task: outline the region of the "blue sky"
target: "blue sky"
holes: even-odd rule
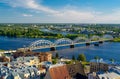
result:
[[[120,23],[120,0],[0,0],[0,23]]]

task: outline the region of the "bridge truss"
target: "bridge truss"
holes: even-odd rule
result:
[[[93,36],[90,38],[89,39],[84,37],[77,37],[76,39],[72,40],[68,38],[63,38],[59,39],[54,42],[52,42],[48,40],[39,40],[31,43],[29,46],[30,49],[34,49],[39,48],[37,49],[42,48],[53,47],[67,45],[72,45],[80,43],[78,44],[82,43],[85,43],[95,41],[100,41],[111,40],[114,38],[110,35],[104,35],[103,37],[95,36]]]

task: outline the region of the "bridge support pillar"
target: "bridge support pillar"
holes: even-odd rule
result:
[[[90,43],[86,43],[86,46],[90,46]]]
[[[51,51],[55,51],[57,49],[55,47],[51,47],[50,50]]]
[[[99,43],[95,43],[94,46],[99,46]]]
[[[99,41],[100,44],[104,43],[102,42],[104,41]]]
[[[74,45],[70,45],[70,48],[74,48]]]

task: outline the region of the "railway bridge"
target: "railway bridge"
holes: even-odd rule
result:
[[[99,36],[93,36],[90,38],[82,37],[78,37],[73,40],[72,40],[68,38],[64,38],[58,39],[54,42],[53,42],[49,40],[39,40],[32,42],[29,46],[24,48],[25,49],[34,50],[41,49],[50,48],[51,51],[55,51],[57,47],[70,46],[70,48],[74,48],[76,46],[74,45],[81,44],[86,44],[84,45],[88,46],[92,44],[96,45],[94,46],[99,46],[99,44],[105,42],[105,41],[109,41],[113,40],[113,36],[109,35],[105,35],[101,37]]]

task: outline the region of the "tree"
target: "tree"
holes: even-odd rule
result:
[[[75,56],[73,54],[72,59],[73,60],[75,60]]]
[[[86,56],[83,54],[79,54],[77,59],[80,61],[86,61]]]
[[[59,58],[59,54],[57,52],[55,57],[58,58]]]
[[[99,56],[95,56],[94,59],[96,60],[100,59]]]
[[[65,64],[72,64],[72,61],[65,61]]]
[[[51,63],[56,64],[57,63],[57,59],[55,59],[51,61],[53,62]]]
[[[112,57],[110,60],[113,64],[114,60]]]

